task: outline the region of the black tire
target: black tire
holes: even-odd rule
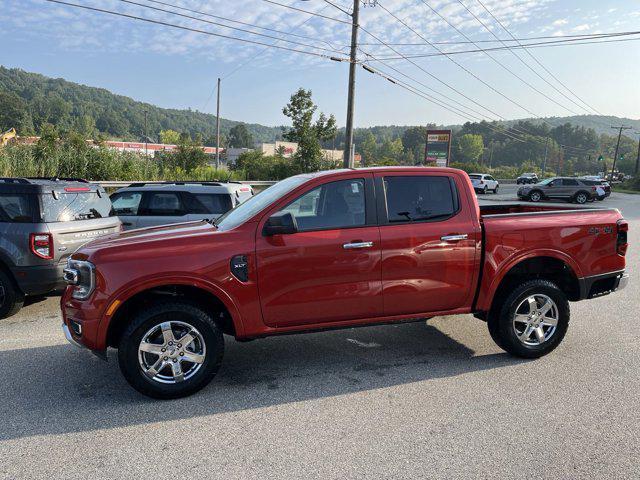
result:
[[[533,202],[538,202],[542,200],[543,196],[542,192],[541,192],[538,190],[533,190],[533,191],[529,193],[529,200]]]
[[[570,316],[570,308],[566,295],[560,290],[556,284],[546,280],[536,279],[524,283],[512,290],[500,307],[496,308],[494,312],[488,317],[488,327],[490,335],[498,346],[512,355],[524,358],[538,358],[551,352],[561,343],[568,329]],[[527,345],[519,339],[514,328],[513,318],[519,305],[526,299],[534,294],[547,296],[552,299],[557,308],[558,320],[555,332],[545,341],[538,345]]]
[[[16,285],[13,279],[2,270],[0,270],[0,319],[6,318],[14,315],[23,307],[25,296]]]
[[[589,194],[583,191],[578,191],[580,192],[577,192],[573,199],[576,203],[581,204],[586,204],[589,199]]]
[[[482,193],[486,195],[488,191],[488,189],[486,185],[485,185],[483,189]]]
[[[119,343],[118,359],[121,372],[130,385],[144,395],[159,399],[172,399],[188,396],[198,391],[204,387],[213,379],[220,367],[224,352],[224,340],[222,332],[215,322],[214,317],[195,304],[177,301],[169,303],[162,303],[153,307],[139,312],[122,334]],[[151,378],[145,374],[139,361],[139,356],[138,348],[145,334],[151,329],[167,321],[186,323],[198,330],[202,337],[206,348],[204,360],[199,368],[191,377],[177,383],[161,383]]]
[[[605,199],[605,197],[597,197],[596,199],[599,201],[604,201]]]
[[[494,194],[498,194],[498,188],[499,188],[497,185],[496,187],[493,191]]]

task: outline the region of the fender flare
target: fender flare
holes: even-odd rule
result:
[[[172,275],[165,275],[144,281],[135,280],[122,287],[113,295],[112,295],[101,316],[98,329],[99,337],[106,339],[107,332],[113,316],[117,313],[121,306],[134,296],[144,291],[159,287],[170,285],[183,285],[198,288],[211,294],[220,300],[230,314],[236,332],[240,337],[244,332],[244,328],[242,318],[239,310],[234,300],[227,294],[225,290],[218,285],[198,277],[190,275]],[[116,308],[109,314],[106,313],[115,302],[119,302]]]
[[[498,288],[505,277],[513,268],[524,261],[534,258],[541,257],[550,257],[561,261],[567,265],[578,280],[584,276],[577,262],[569,255],[562,251],[551,249],[541,249],[537,250],[528,251],[514,257],[508,259],[500,268],[495,275],[488,290],[488,293],[482,301],[482,305],[477,306],[479,310],[486,311],[490,309],[496,294]]]

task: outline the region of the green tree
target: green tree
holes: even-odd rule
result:
[[[11,128],[15,128],[20,134],[23,131],[26,118],[27,106],[26,102],[16,95],[8,92],[0,92],[0,134]]]
[[[458,151],[462,160],[464,161],[477,162],[483,151],[484,145],[482,136],[477,134],[463,134],[458,140]]]
[[[239,148],[252,148],[254,145],[254,140],[251,134],[248,130],[245,124],[239,124],[230,129],[228,140],[229,146]]]
[[[358,148],[361,154],[366,165],[372,165],[376,163],[378,152],[378,148],[375,136],[371,131],[368,131],[365,136]]]
[[[314,123],[313,119],[317,106],[312,102],[312,91],[300,88],[297,92],[292,95],[289,102],[283,109],[283,114],[290,118],[293,126],[284,133],[284,138],[290,141],[298,143],[298,149],[294,157],[294,162],[298,170],[302,172],[316,171],[321,168],[323,160],[320,141],[332,139],[336,133],[336,121],[333,115],[327,118],[322,112]]]
[[[160,139],[161,143],[175,145],[179,143],[181,134],[179,132],[169,129],[165,130],[160,130]]]
[[[402,136],[402,142],[405,152],[410,153],[412,162],[414,164],[422,161],[425,152],[426,134],[426,128],[422,127],[411,127],[406,130]]]

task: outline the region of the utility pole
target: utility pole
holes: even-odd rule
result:
[[[638,149],[636,162],[635,169],[635,175],[637,176],[639,171],[640,163],[640,132],[636,130],[635,134],[639,135],[638,140]]]
[[[220,144],[220,94],[221,80],[219,77],[217,80],[217,102],[216,125],[216,156],[215,167],[217,171],[220,167],[220,154],[219,150]]]
[[[145,156],[149,155],[148,154],[147,149],[148,136],[147,135],[147,111],[145,108],[144,115],[144,130],[145,150]]]
[[[491,144],[489,162],[489,168],[491,171],[492,165],[492,161],[494,149],[494,142],[492,139]]]
[[[344,168],[352,168],[354,163],[353,152],[353,131],[355,88],[356,66],[356,61],[359,20],[359,14],[360,0],[353,0],[353,11],[351,15],[352,19],[352,28],[349,73],[348,96],[345,145],[344,156]]]
[[[611,173],[611,182],[613,182],[616,163],[617,160],[621,136],[623,130],[631,129],[633,127],[627,127],[623,125],[622,125],[618,127],[616,126],[611,126],[612,129],[618,129],[619,131],[616,147],[613,162]]]
[[[543,162],[542,167],[542,178],[544,178],[546,169],[547,158],[548,154],[548,149],[549,137],[547,137],[546,140],[545,146],[545,150]]]

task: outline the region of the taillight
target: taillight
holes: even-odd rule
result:
[[[597,191],[597,187],[593,186],[592,187],[592,191],[595,192]]]
[[[53,259],[53,238],[51,234],[47,233],[31,233],[30,236],[30,248],[32,253],[41,258],[51,260],[49,259]]]
[[[627,252],[628,247],[627,238],[627,233],[629,228],[628,223],[622,219],[617,221],[617,233],[616,250],[618,255],[625,256]]]

